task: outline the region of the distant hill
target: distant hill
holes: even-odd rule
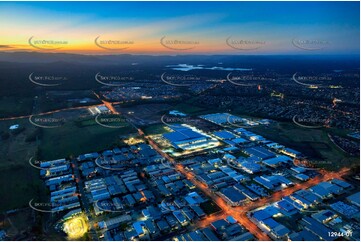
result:
[[[359,56],[339,56],[305,55],[293,56],[281,55],[276,56],[270,55],[165,55],[160,56],[144,55],[131,55],[127,54],[113,55],[83,55],[77,54],[55,53],[23,52],[0,52],[0,94],[4,96],[17,95],[34,95],[39,87],[29,81],[29,75],[33,73],[44,75],[66,76],[69,79],[60,86],[47,88],[46,90],[86,90],[103,87],[93,79],[97,72],[111,73],[128,72],[140,79],[158,79],[163,72],[171,70],[165,66],[178,64],[201,65],[209,67],[246,68],[250,68],[258,72],[275,72],[282,75],[292,76],[295,72],[300,72],[304,71],[317,73],[324,72],[329,72],[333,70],[359,70]],[[191,70],[187,74],[201,75],[210,78],[221,78],[227,75],[227,71],[215,70]]]
[[[253,66],[253,68],[258,68],[258,66],[266,66],[269,68],[273,68],[281,63],[282,67],[285,63],[289,65],[302,63],[305,66],[311,66],[315,64],[314,61],[319,61],[320,66],[325,62],[332,65],[337,65],[340,69],[343,65],[347,66],[352,63],[359,62],[359,55],[349,56],[313,55],[228,55],[149,55],[137,55],[125,54],[103,55],[84,55],[78,54],[56,53],[24,52],[0,52],[0,62],[33,63],[69,62],[71,63],[88,64],[117,65],[130,65],[134,63],[140,64],[153,65],[165,65],[186,63],[189,64],[201,64],[205,65],[209,64],[214,65],[218,64],[227,65],[230,67],[239,67],[239,65],[248,65],[243,67]]]

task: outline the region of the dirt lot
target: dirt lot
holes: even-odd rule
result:
[[[127,118],[130,118],[136,125],[140,125],[140,126],[159,123],[162,115],[168,111],[173,109],[174,108],[170,105],[166,104],[146,104],[142,105],[137,105],[129,107],[122,107],[116,106],[116,110],[123,114],[127,115]]]

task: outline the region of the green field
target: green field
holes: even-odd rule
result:
[[[183,102],[185,103],[181,103],[175,106],[174,105],[174,109],[179,110],[177,111],[183,112],[187,114],[191,114],[191,115],[200,113],[206,111],[206,109],[199,107],[195,106],[194,103],[190,102]]]
[[[23,165],[21,165],[7,169],[2,169],[0,172],[0,183],[2,184],[0,187],[0,195],[2,199],[0,205],[0,212],[9,210],[14,209],[26,207],[31,199],[35,199],[35,201],[39,201],[40,197],[45,197],[45,187],[43,181],[39,177],[39,170],[36,169],[29,166],[26,161]],[[43,200],[44,202],[47,200]]]
[[[132,126],[128,125],[126,127],[118,128],[107,128],[99,125],[92,119],[84,119],[86,120],[77,121],[68,123],[58,128],[50,129],[44,129],[41,139],[41,144],[39,148],[40,159],[54,159],[68,157],[72,155],[78,155],[101,150],[113,147],[120,142],[120,136],[132,133],[137,131]]]
[[[0,196],[3,200],[0,204],[0,212],[20,208],[27,207],[30,200],[35,199],[39,200],[46,195],[43,182],[39,179],[39,170],[30,166],[28,162],[29,158],[36,155],[37,149],[36,138],[31,142],[26,142],[37,130],[37,128],[30,124],[27,119],[19,119],[0,122],[0,132],[6,135],[7,138],[1,140],[0,150],[3,155],[3,159],[0,163],[0,185]],[[20,128],[15,132],[8,131],[10,126],[15,124],[19,124]]]
[[[329,129],[309,129],[300,127],[292,123],[278,122],[269,126],[259,126],[251,128],[249,130],[265,137],[266,138],[284,145],[299,151],[312,158],[323,161],[318,166],[324,168],[331,170],[337,170],[342,167],[359,164],[359,157],[351,157],[343,152],[336,146],[333,143],[328,137],[328,133],[336,131]],[[337,130],[338,133],[344,133],[344,131]]]
[[[166,125],[162,124],[154,124],[156,125],[146,126],[144,129],[145,134],[148,135],[152,135],[161,134],[169,132],[166,128]]]
[[[33,98],[21,97],[23,98],[13,97],[1,97],[0,100],[0,117],[5,117],[16,116],[27,115],[31,114],[33,102]]]
[[[1,142],[0,150],[4,157],[0,163],[0,182],[2,185],[0,188],[0,196],[3,200],[0,204],[0,212],[6,211],[11,209],[27,207],[30,200],[34,198],[38,201],[46,201],[46,197],[47,190],[44,185],[44,182],[40,179],[39,170],[30,166],[28,162],[30,157],[40,160],[48,160],[67,157],[71,155],[77,155],[89,152],[98,151],[112,147],[120,142],[119,136],[127,135],[136,131],[129,125],[122,128],[107,128],[99,125],[95,122],[93,117],[81,120],[76,122],[72,121],[60,127],[51,129],[43,128],[38,128],[30,124],[27,118],[21,119],[5,121],[0,121],[0,132],[7,135]],[[9,131],[9,126],[14,124],[20,124],[21,132],[17,133]]]

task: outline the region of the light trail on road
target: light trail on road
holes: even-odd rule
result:
[[[85,106],[73,107],[61,109],[46,112],[38,113],[40,114],[35,114],[19,116],[14,117],[0,118],[0,121],[13,120],[19,119],[28,118],[33,115],[39,116],[52,114],[64,111],[68,111],[80,109],[85,109],[99,106],[103,106],[102,104],[98,104],[98,105]]]
[[[151,146],[157,151],[165,158],[173,164],[175,165],[175,169],[185,176],[189,180],[199,189],[209,197],[223,210],[223,214],[215,215],[209,217],[205,219],[196,224],[196,227],[205,227],[211,223],[218,220],[230,215],[234,217],[260,240],[269,240],[271,239],[250,221],[247,221],[243,218],[239,216],[235,216],[235,212],[233,210],[230,205],[229,205],[221,198],[212,192],[207,186],[200,182],[195,179],[195,175],[191,172],[187,171],[182,164],[176,164],[174,159],[167,154],[163,152],[153,140],[149,136],[145,136]],[[140,128],[138,130],[140,134],[145,134]]]
[[[110,110],[112,114],[119,114],[113,106],[113,104],[118,104],[117,102],[111,103],[113,102],[104,101],[106,100],[101,99],[100,95],[93,91],[94,95]]]
[[[99,104],[84,106],[72,107],[60,109],[44,112],[38,114],[34,114],[24,115],[12,117],[0,118],[0,121],[14,120],[19,119],[29,118],[33,115],[39,116],[48,115],[65,111],[71,111],[73,110],[86,109],[101,106],[105,106],[114,114],[119,114],[119,112],[117,112],[113,105],[119,104],[123,102],[109,102],[101,99],[99,95],[94,92],[95,96],[104,104]]]
[[[349,168],[344,168],[337,172],[329,172],[322,170],[319,171],[320,175],[313,178],[301,184],[297,184],[274,193],[269,197],[260,199],[254,202],[251,202],[244,206],[237,206],[233,207],[225,202],[222,198],[213,193],[207,186],[196,179],[193,173],[185,169],[183,165],[175,162],[176,160],[161,150],[161,149],[149,136],[145,136],[144,132],[138,128],[138,131],[140,135],[145,137],[151,146],[160,154],[174,165],[176,170],[185,176],[189,180],[199,189],[210,198],[222,209],[222,213],[212,215],[202,220],[198,221],[195,225],[196,228],[202,228],[207,227],[212,223],[220,219],[224,219],[228,216],[232,216],[250,232],[256,236],[258,240],[267,241],[271,241],[270,237],[248,218],[247,213],[255,209],[280,200],[284,197],[288,196],[301,189],[306,189],[323,181],[327,181],[335,178],[340,179],[349,172]],[[240,212],[237,212],[238,208]]]

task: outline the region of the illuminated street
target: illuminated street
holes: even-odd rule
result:
[[[256,208],[279,200],[283,197],[288,196],[298,190],[308,188],[321,182],[336,178],[340,179],[350,171],[346,167],[338,172],[330,172],[322,171],[322,175],[318,177],[311,179],[304,183],[295,185],[295,186],[276,192],[269,198],[263,198],[255,202],[251,202],[244,206],[232,207],[225,202],[218,196],[213,193],[203,184],[195,179],[193,174],[190,172],[185,170],[183,166],[175,162],[175,160],[168,155],[163,152],[150,138],[146,137],[150,145],[169,161],[175,165],[176,169],[184,175],[204,193],[214,201],[218,206],[222,208],[223,214],[208,217],[204,220],[199,221],[196,226],[200,228],[208,226],[213,222],[217,220],[221,219],[229,215],[233,216],[237,220],[250,231],[251,231],[256,235],[259,240],[263,240],[266,241],[271,239],[250,220],[247,216],[247,212],[252,210]],[[139,134],[143,134],[143,131],[139,130]]]
[[[0,152],[2,156],[0,167],[0,241],[361,241],[360,210],[360,4],[356,1],[239,1],[118,1],[52,2],[15,0],[10,2],[0,2]]]

